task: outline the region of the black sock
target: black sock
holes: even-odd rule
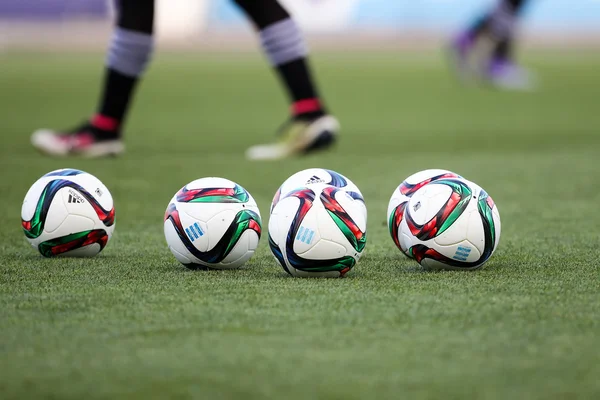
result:
[[[286,10],[281,6],[277,0],[234,0],[244,10],[259,31],[263,50],[285,85],[292,103],[292,114],[297,117],[312,118],[324,115],[323,107],[312,79],[307,60],[307,49],[301,32]]]
[[[284,81],[290,96],[293,100],[291,108],[292,115],[296,117],[310,119],[319,117],[325,115],[325,109],[319,98],[312,81],[308,68],[304,59],[299,59],[276,67],[282,80]]]
[[[296,102],[301,100],[308,99],[317,98],[318,96],[312,81],[311,76],[304,59],[298,59],[287,63],[279,65],[276,67],[289,92],[290,97]]]
[[[101,131],[116,132],[120,134],[121,127],[129,108],[137,82],[148,64],[153,47],[154,0],[119,0],[117,4],[117,25],[114,30],[107,57],[107,65],[104,78],[104,83],[97,114],[90,120],[91,125]]]
[[[101,98],[99,113],[104,116],[112,118],[120,122],[123,121],[125,115],[128,109],[132,94],[138,80],[137,77],[127,76],[111,68],[107,68],[105,75],[103,92]]]

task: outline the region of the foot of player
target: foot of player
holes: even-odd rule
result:
[[[249,160],[273,160],[302,155],[331,147],[335,143],[340,127],[338,121],[332,116],[327,115],[309,119],[303,118],[292,118],[279,130],[277,142],[250,147],[245,154]],[[78,156],[94,158],[120,155],[125,149],[122,139],[117,135],[106,135],[87,124],[85,124],[75,129],[64,133],[46,129],[39,130],[33,133],[31,140],[34,147],[44,154],[57,157]]]
[[[449,47],[450,64],[458,79],[462,82],[480,81],[484,83],[488,84],[497,89],[519,91],[529,91],[535,88],[537,83],[533,73],[509,59],[501,59],[488,56],[478,57],[478,49],[475,43],[463,34],[454,39]]]
[[[286,122],[280,130],[276,142],[250,147],[246,152],[246,157],[251,160],[274,160],[298,156],[329,148],[335,143],[340,129],[339,122],[332,116],[326,115],[321,117],[311,118],[295,117]],[[533,74],[511,61],[489,58],[482,64],[475,59],[475,44],[461,35],[450,44],[451,63],[459,79],[464,82],[479,79],[498,89],[509,90],[532,90],[536,83]],[[75,155],[91,158],[113,156],[123,153],[125,148],[119,134],[101,131],[87,123],[74,130],[63,132],[44,129],[36,131],[31,138],[33,146],[44,154],[55,156],[68,156]]]
[[[74,129],[64,132],[58,132],[46,129],[41,129],[34,132],[31,138],[32,145],[41,152],[48,155],[58,157],[76,155],[89,158],[93,158],[118,155],[124,152],[124,144],[117,133],[106,134],[86,123]]]

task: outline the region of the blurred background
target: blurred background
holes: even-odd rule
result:
[[[325,104],[342,125],[339,143],[332,151],[271,163],[245,160],[247,147],[272,141],[277,129],[289,116],[289,99],[261,51],[251,27],[229,0],[158,0],[158,50],[138,91],[125,128],[126,153],[122,157],[99,159],[42,157],[32,146],[30,136],[38,128],[70,129],[95,113],[100,92],[113,11],[107,0],[0,0],[0,320],[0,398],[113,398],[138,392],[141,398],[197,397],[202,398],[397,398],[480,398],[599,398],[598,293],[600,112],[600,0],[531,0],[521,25],[523,42],[518,41],[519,59],[542,83],[532,91],[499,91],[485,84],[461,85],[450,72],[443,48],[454,34],[491,6],[488,0],[282,0],[307,32],[313,69]],[[261,210],[266,231],[269,206],[279,185],[295,172],[312,167],[330,168],[350,178],[360,189],[369,208],[369,245],[354,279],[332,282],[290,282],[273,260],[264,234],[251,268],[229,274],[186,274],[165,247],[162,218],[169,200],[184,184],[205,176],[222,176],[238,183],[251,192]],[[386,211],[391,194],[406,176],[431,167],[452,170],[487,189],[502,214],[502,239],[498,250],[482,274],[421,274],[396,248],[389,236]],[[112,191],[117,211],[117,232],[106,250],[94,262],[43,260],[24,241],[19,215],[25,192],[41,175],[59,168],[77,168],[97,176]]]
[[[312,41],[313,48],[334,46],[370,48],[376,49],[392,46],[436,46],[440,40],[489,6],[494,1],[484,0],[420,0],[416,1],[390,0],[282,0],[309,35],[329,40]],[[28,48],[50,49],[59,46],[73,50],[78,46],[88,49],[90,45],[106,45],[112,11],[111,0],[0,0],[0,48],[5,50]],[[243,34],[251,28],[230,0],[157,0],[158,8],[157,30],[162,44],[175,47],[192,45],[199,50],[209,48],[216,50],[246,48],[245,43],[252,43],[254,37]],[[600,0],[539,0],[532,1],[526,12],[523,27],[526,44],[540,46],[598,46],[600,33]]]
[[[405,148],[402,175],[433,166],[429,155],[437,153],[435,165],[467,172],[501,174],[503,169],[483,171],[473,158],[486,151],[499,155],[498,162],[505,165],[508,151],[547,152],[548,161],[571,150],[577,163],[583,163],[581,153],[597,146],[600,117],[596,110],[600,56],[600,0],[530,0],[520,21],[519,60],[536,74],[542,84],[529,93],[500,93],[483,85],[467,91],[452,76],[443,50],[452,36],[491,8],[498,0],[281,0],[306,32],[316,79],[329,111],[341,120],[343,137],[336,152],[314,158],[286,162],[273,173],[275,182],[308,165],[338,166],[349,174],[366,175],[361,164],[348,161],[357,156],[372,164],[389,157],[383,169],[396,168],[397,153]],[[271,141],[277,128],[289,116],[287,95],[265,60],[252,26],[231,0],[157,0],[156,24],[158,47],[146,78],[140,87],[126,125],[127,157],[112,164],[118,174],[124,164],[138,165],[152,155],[172,163],[184,181],[197,178],[195,171],[183,167],[183,156],[193,159],[201,150],[206,160],[204,174],[225,175],[230,168],[234,179],[240,172],[236,166],[248,146]],[[0,162],[6,175],[26,161],[40,169],[28,172],[32,177],[54,167],[64,167],[63,161],[39,157],[30,144],[30,133],[42,127],[68,130],[95,111],[114,14],[113,0],[0,0],[0,108],[5,114],[0,121],[0,134],[4,139]],[[248,164],[249,173],[264,174],[261,165]],[[264,199],[272,198],[272,184],[265,183]],[[141,182],[155,178],[150,170]],[[466,159],[458,154],[471,151]],[[524,159],[522,169],[530,167]]]

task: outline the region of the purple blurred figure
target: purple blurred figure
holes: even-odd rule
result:
[[[517,20],[527,0],[499,0],[498,4],[489,12],[479,19],[466,30],[462,32],[451,42],[451,53],[456,72],[462,80],[469,80],[477,77],[498,89],[515,90],[531,90],[534,86],[534,77],[530,72],[515,62],[513,47]]]

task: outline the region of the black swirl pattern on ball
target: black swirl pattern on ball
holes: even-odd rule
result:
[[[185,233],[176,205],[172,202],[168,207],[165,214],[165,221],[170,220],[174,227],[179,238],[186,248],[193,256],[202,261],[209,264],[216,264],[222,262],[230,253],[246,230],[254,230],[260,239],[261,233],[261,221],[260,217],[256,212],[246,209],[239,211],[225,232],[215,246],[211,249],[205,252],[198,250],[190,241]]]
[[[268,236],[268,242],[271,250],[273,254],[277,260],[287,273],[291,275],[291,273],[288,268],[286,263],[285,262],[281,249],[279,247],[272,238],[270,234]]]
[[[108,227],[114,225],[115,215],[115,211],[114,207],[110,210],[105,210],[91,194],[81,186],[69,180],[57,179],[49,182],[43,190],[39,198],[33,215],[30,220],[22,220],[22,226],[27,237],[31,239],[39,237],[43,231],[48,211],[53,200],[58,191],[63,188],[69,187],[80,193],[89,203],[93,208],[97,215],[104,225]]]
[[[478,211],[482,220],[484,235],[484,250],[478,260],[471,262],[465,262],[452,259],[441,254],[434,249],[422,244],[412,246],[409,250],[409,254],[413,257],[420,263],[424,259],[432,259],[452,267],[464,269],[476,269],[488,260],[494,251],[495,245],[495,226],[492,215],[492,211],[494,207],[494,202],[483,189],[478,196]]]
[[[98,244],[100,247],[100,251],[105,247],[109,239],[107,232],[103,229],[96,229],[79,232],[56,238],[51,239],[43,242],[38,245],[38,249],[43,256],[48,257],[52,257],[74,250],[94,244]]]
[[[305,259],[296,254],[293,248],[294,241],[305,216],[311,208],[315,199],[315,194],[311,189],[303,188],[291,192],[285,197],[295,197],[300,200],[300,204],[289,230],[286,240],[286,254],[287,260],[292,267],[298,270],[308,272],[320,272],[339,271],[341,276],[348,272],[355,264],[356,260],[353,257],[349,256],[328,260],[317,260]],[[289,273],[284,261],[281,266]]]

